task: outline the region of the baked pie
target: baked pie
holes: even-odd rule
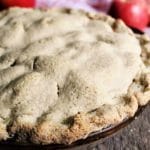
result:
[[[28,141],[39,144],[48,144],[52,143],[69,144],[79,139],[86,138],[90,133],[118,123],[134,115],[139,106],[147,104],[150,99],[150,38],[145,35],[136,35],[120,20],[116,20],[104,14],[88,13],[80,10],[58,9],[41,10],[39,9],[11,8],[0,13],[0,140],[6,140],[14,137],[21,142]]]

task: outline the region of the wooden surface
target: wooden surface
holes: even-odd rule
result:
[[[107,139],[106,141],[101,144],[100,144],[95,147],[93,147],[89,146],[88,149],[91,150],[150,150],[150,105],[148,106],[147,106],[140,116],[129,125],[125,128],[123,129],[116,135],[111,138]]]

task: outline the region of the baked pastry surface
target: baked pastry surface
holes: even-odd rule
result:
[[[51,143],[60,143],[69,144],[79,139],[84,138],[91,132],[99,130],[110,125],[119,123],[124,119],[133,116],[137,110],[138,106],[147,104],[150,99],[150,39],[145,35],[136,35],[120,20],[116,20],[103,14],[94,14],[81,11],[64,9],[53,9],[47,10],[11,8],[0,13],[0,139],[5,140],[13,137],[17,135],[17,140],[23,141],[28,140],[34,143],[50,144]]]

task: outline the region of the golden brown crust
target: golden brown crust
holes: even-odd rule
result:
[[[150,73],[144,73],[146,74],[142,74],[136,78],[135,82],[138,82],[139,85],[143,87],[142,91],[138,92],[131,92],[130,94],[130,88],[128,93],[124,99],[124,105],[121,104],[116,106],[106,106],[103,108],[99,108],[92,113],[87,114],[83,113],[80,113],[74,116],[72,119],[73,124],[68,128],[64,127],[59,127],[47,122],[44,122],[35,128],[32,136],[32,140],[37,143],[47,144],[50,143],[60,143],[69,144],[81,138],[85,138],[88,134],[94,131],[99,130],[111,124],[116,124],[120,122],[125,118],[131,117],[134,116],[134,115],[137,110],[139,106],[146,105],[150,99]],[[113,115],[109,114],[113,113]]]
[[[44,121],[35,126],[30,124],[22,124],[18,122],[15,122],[12,126],[9,134],[18,134],[19,139],[16,139],[20,141],[27,140],[30,136],[30,140],[35,143],[47,144],[52,143],[69,144],[77,140],[82,138],[86,138],[89,133],[99,130],[112,124],[116,124],[122,121],[124,118],[134,116],[135,113],[138,108],[139,105],[145,105],[150,99],[150,89],[146,88],[150,86],[150,84],[149,80],[150,74],[146,74],[145,81],[147,84],[144,89],[144,92],[139,92],[132,95],[124,98],[124,105],[121,104],[116,106],[112,106],[110,105],[99,108],[95,110],[95,111],[88,114],[83,113],[79,113],[71,118],[71,122],[73,123],[69,126],[71,127],[64,126],[60,126],[47,121]],[[5,127],[1,127],[1,132],[0,136],[6,139],[7,139],[8,134],[6,133],[6,129]]]
[[[0,123],[0,140],[5,140],[9,138],[9,135],[7,131],[6,126],[5,124]]]
[[[34,128],[31,137],[32,142],[45,144],[54,143],[58,143],[69,144],[81,138],[86,138],[88,134],[94,131],[99,130],[111,124],[116,124],[120,122],[125,118],[134,116],[135,113],[138,108],[139,105],[144,105],[148,102],[150,97],[149,96],[150,90],[147,90],[147,87],[150,86],[149,78],[149,74],[147,75],[146,73],[145,81],[149,84],[144,88],[144,92],[146,89],[146,92],[136,93],[130,96],[124,98],[124,105],[121,104],[116,106],[105,105],[104,107],[99,108],[93,112],[88,114],[83,113],[79,113],[73,117],[71,122],[72,122],[71,126],[68,128],[60,126],[55,125],[57,124],[53,124],[50,122],[44,121]],[[142,81],[143,79],[143,74],[142,76]],[[110,114],[113,113],[113,115]]]
[[[42,120],[35,122],[31,122],[29,125],[29,122],[23,122],[19,119],[14,119],[12,124],[9,129],[7,134],[7,127],[4,123],[0,123],[0,139],[7,139],[11,135],[18,134],[18,140],[21,141],[26,140],[30,138],[30,141],[39,144],[39,143],[44,144],[56,143],[65,144],[69,144],[79,139],[87,137],[89,133],[99,130],[110,125],[119,123],[124,119],[133,116],[137,110],[139,106],[147,104],[150,99],[150,72],[144,71],[137,76],[129,88],[127,94],[120,98],[122,101],[118,104],[110,105],[106,104],[92,111],[87,113],[81,112],[67,119],[69,123],[59,125],[61,124],[54,123],[46,120]],[[94,19],[100,19],[104,20],[109,23],[116,32],[123,31],[133,34],[130,29],[124,25],[118,26],[122,22],[119,20],[116,21],[110,17],[101,14],[97,14],[86,13],[89,18]],[[143,36],[138,35],[139,40],[140,38],[142,49],[143,49],[142,58],[146,65],[149,65],[149,49],[147,45],[150,43],[150,39]],[[140,87],[140,89],[134,88],[136,87]]]

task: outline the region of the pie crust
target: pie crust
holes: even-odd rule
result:
[[[146,105],[150,99],[150,38],[146,35],[139,35],[135,34],[120,20],[116,20],[106,15],[102,14],[88,13],[80,10],[60,9],[51,9],[47,10],[31,9],[11,8],[0,13],[0,140],[6,140],[15,137],[16,140],[21,142],[28,141],[38,144],[48,144],[52,143],[69,144],[77,140],[85,138],[92,132],[102,129],[111,125],[117,124],[126,118],[133,117],[139,106]]]

